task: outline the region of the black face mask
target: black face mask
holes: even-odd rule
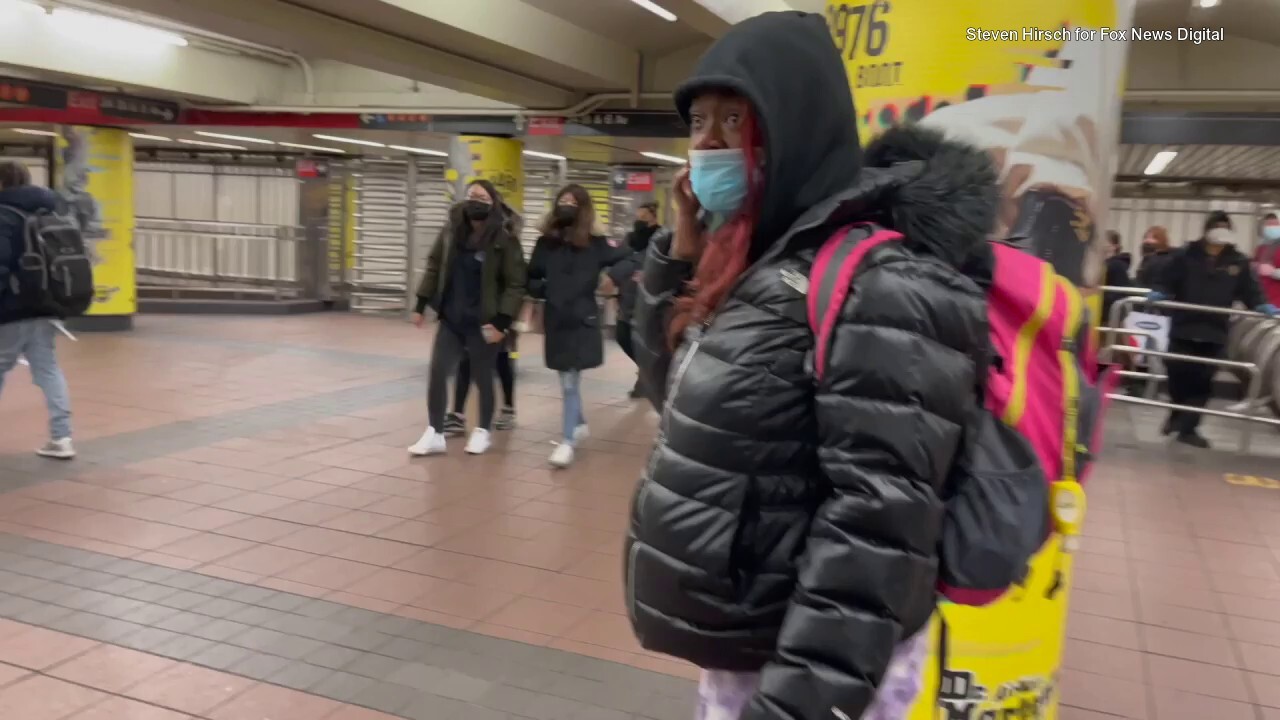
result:
[[[1143,256],[1149,256],[1156,253],[1157,249],[1156,245],[1153,243],[1144,243],[1141,248],[1141,252]]]
[[[656,228],[642,221],[636,221],[633,226],[633,230],[630,243],[631,248],[636,251],[642,251],[646,249],[648,244]]]
[[[464,202],[463,212],[466,218],[471,221],[482,221],[488,218],[492,210],[492,205],[483,201],[470,199]]]
[[[553,217],[556,225],[560,227],[568,227],[574,224],[578,218],[579,208],[571,205],[558,205],[555,209]]]

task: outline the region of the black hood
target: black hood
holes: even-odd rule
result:
[[[692,75],[675,92],[675,105],[687,124],[692,100],[707,89],[729,89],[750,100],[765,142],[765,193],[753,243],[753,255],[758,255],[781,236],[807,210],[856,183],[863,157],[858,139],[855,108],[843,62],[822,15],[790,11],[760,14],[732,27],[702,57]]]
[[[1229,229],[1233,229],[1233,224],[1230,217],[1225,211],[1219,210],[1213,210],[1206,217],[1203,228],[1204,233],[1206,236],[1210,228],[1216,225],[1225,225]]]

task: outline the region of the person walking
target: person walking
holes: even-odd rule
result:
[[[581,372],[603,365],[603,336],[600,307],[596,296],[603,270],[627,258],[629,250],[611,245],[597,228],[596,213],[589,193],[581,185],[569,184],[557,193],[554,208],[543,221],[542,232],[530,259],[528,274],[530,296],[544,300],[544,356],[546,367],[558,373],[562,392],[562,438],[550,457],[550,465],[559,468],[569,467],[575,459],[575,449],[588,434],[581,393]]]
[[[480,418],[464,449],[469,454],[481,454],[489,450],[494,412],[494,367],[501,344],[521,307],[525,291],[526,267],[519,241],[508,232],[500,193],[487,180],[475,180],[467,186],[466,199],[452,208],[447,222],[429,256],[426,271],[418,288],[415,324],[421,328],[425,323],[425,310],[430,306],[440,315],[429,372],[428,399],[428,426],[418,441],[407,449],[412,456],[439,455],[447,450],[443,424],[448,406],[448,379],[456,377],[462,357],[470,361],[471,377],[479,392]]]
[[[658,221],[658,205],[656,201],[650,200],[641,204],[636,212],[632,230],[626,235],[626,244],[629,254],[608,270],[608,276],[618,291],[618,307],[615,331],[616,343],[634,363],[635,355],[633,333],[633,317],[639,279],[643,268],[645,252],[651,241],[663,242],[670,234]],[[637,373],[637,380],[630,393],[631,399],[640,398],[644,395],[641,381]]]
[[[1250,268],[1250,259],[1236,248],[1231,219],[1224,211],[1213,211],[1207,216],[1201,238],[1172,252],[1148,296],[1153,301],[1167,300],[1216,308],[1231,308],[1236,301],[1263,314],[1275,316],[1277,307],[1267,303]],[[1215,359],[1224,357],[1229,325],[1229,315],[1186,310],[1173,310],[1169,353],[1202,358]],[[1168,390],[1172,403],[1190,408],[1205,408],[1212,396],[1213,379],[1219,369],[1216,365],[1171,359],[1166,361]],[[1198,432],[1203,414],[1190,410],[1172,410],[1162,428],[1163,435],[1174,435],[1177,442],[1198,448],[1209,448],[1211,443]]]
[[[0,392],[6,376],[24,357],[29,366],[33,381],[44,394],[49,415],[49,441],[36,451],[40,456],[57,459],[71,459],[76,455],[72,439],[71,402],[67,382],[57,360],[56,339],[61,332],[57,324],[59,317],[52,309],[35,305],[25,296],[15,292],[15,280],[28,238],[27,218],[42,213],[56,213],[63,207],[62,199],[52,190],[32,184],[29,171],[22,163],[7,161],[0,164]]]

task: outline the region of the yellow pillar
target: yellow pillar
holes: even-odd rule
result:
[[[1053,263],[1057,271],[1083,287],[1096,290],[1102,279],[1102,248],[1112,181],[1111,162],[1118,140],[1120,106],[1127,46],[1120,29],[1131,27],[1133,0],[1042,0],[1014,3],[973,3],[948,0],[867,0],[827,3],[827,19],[846,63],[864,143],[894,123],[921,122],[990,150],[1006,190],[996,236],[1028,235],[1037,254]],[[950,627],[946,674],[939,683],[937,654],[927,663],[924,687],[909,720],[965,720],[994,717],[1058,718],[1056,678],[1060,664],[1071,575],[1070,554],[1059,553],[1060,538],[1054,536],[1032,564],[1026,583],[985,609],[945,604],[941,611]],[[1101,296],[1094,294],[1095,321]]]
[[[135,227],[133,190],[134,149],[128,132],[122,129],[61,125],[54,155],[54,186],[67,201],[69,211],[79,223],[94,264],[95,300],[85,316],[74,320],[73,327],[83,330],[123,330],[132,328],[132,319],[137,310],[136,272],[133,237]]]
[[[467,184],[480,178],[491,182],[502,195],[504,203],[518,212],[523,213],[523,144],[519,140],[502,137],[480,136],[458,136],[452,139],[448,178],[454,185],[455,197],[461,198]]]

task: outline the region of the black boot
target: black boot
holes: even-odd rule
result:
[[[630,399],[639,399],[645,397],[645,393],[641,382],[638,378],[629,394]]]
[[[1176,438],[1176,442],[1200,449],[1210,449],[1211,445],[1209,441],[1202,436],[1195,430],[1180,432]]]

